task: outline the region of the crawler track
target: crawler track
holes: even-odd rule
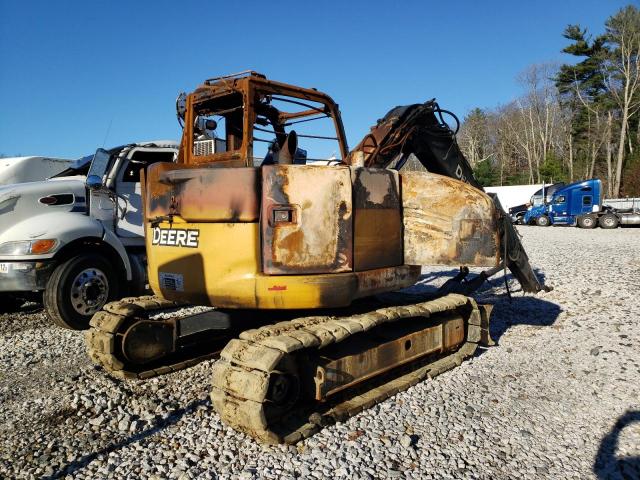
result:
[[[95,364],[101,366],[111,375],[120,378],[132,378],[145,379],[190,367],[208,358],[216,357],[229,339],[229,335],[221,335],[193,349],[175,352],[164,357],[159,361],[141,365],[134,365],[126,359],[122,352],[122,339],[129,327],[142,320],[146,321],[169,324],[171,320],[159,319],[152,319],[153,315],[182,307],[183,305],[151,296],[127,298],[106,304],[101,311],[95,314],[90,323],[91,327],[85,334],[88,355]]]
[[[473,299],[453,293],[438,299],[406,306],[393,306],[343,318],[321,316],[301,318],[241,333],[239,339],[231,340],[221,353],[221,359],[214,365],[212,399],[214,406],[225,423],[264,442],[273,443],[294,443],[313,434],[325,425],[341,421],[429,377],[433,377],[456,366],[475,352],[478,343],[489,343],[488,324],[489,309],[478,307]],[[444,349],[372,377],[321,401],[309,397],[309,390],[313,389],[312,381],[318,359],[322,360],[323,349],[342,342],[355,341],[358,335],[376,328],[398,328],[393,324],[427,318],[431,323],[430,329],[442,327],[444,339],[444,318],[454,313],[462,317],[464,324],[464,340],[453,349]],[[290,390],[290,402],[281,392]],[[293,380],[283,381],[286,377],[299,379]]]

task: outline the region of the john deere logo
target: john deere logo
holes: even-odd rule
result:
[[[165,229],[157,227],[153,229],[153,234],[152,245],[170,246],[181,247],[197,248],[199,243],[199,230],[175,229]]]

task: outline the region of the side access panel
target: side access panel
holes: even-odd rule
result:
[[[350,171],[349,167],[333,166],[270,165],[262,167],[262,206],[261,221],[263,272],[267,274],[309,274],[347,272],[352,270],[352,197]]]
[[[399,180],[398,172],[394,170],[372,168],[352,167],[354,214],[354,271],[362,271],[386,267],[403,265],[402,225]]]
[[[494,267],[498,265],[500,258],[500,238],[498,224],[498,213],[492,199],[483,192],[464,182],[432,173],[412,172],[401,173],[404,233],[404,247],[405,263],[411,265],[437,265]]]

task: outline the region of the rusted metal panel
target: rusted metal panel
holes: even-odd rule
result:
[[[361,168],[352,167],[353,196],[354,212],[354,270],[360,271],[384,267],[401,265],[403,260],[402,227],[398,172],[394,170]]]
[[[335,344],[323,350],[321,363],[316,367],[315,387],[315,400],[322,400],[345,389],[397,367],[416,360],[427,355],[444,352],[453,349],[462,343],[465,337],[464,319],[458,314],[446,314],[437,319],[430,319],[419,317],[409,319],[395,325],[393,329],[376,328],[368,332],[354,336],[348,344]]]
[[[262,213],[261,217],[263,270],[266,274],[328,273],[352,271],[352,206],[350,172],[348,167],[323,166],[271,165],[262,167]]]
[[[421,267],[413,265],[402,265],[395,267],[391,267],[355,272],[357,279],[357,297],[364,297],[386,292],[397,290],[408,287],[416,283],[421,274]]]
[[[499,244],[498,213],[491,198],[483,192],[468,184],[448,177],[424,172],[407,172],[401,174],[404,234],[404,259],[406,264],[417,265],[441,265],[496,266],[499,262],[500,253]]]
[[[259,218],[259,209],[260,189],[259,168],[196,168],[184,165],[162,164],[155,164],[148,167],[149,189],[146,196],[147,202],[147,218],[151,220],[172,215],[178,216],[184,220],[191,222],[257,222]]]

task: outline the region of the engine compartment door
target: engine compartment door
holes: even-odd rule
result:
[[[269,165],[262,167],[262,201],[261,224],[263,272],[267,274],[308,274],[346,272],[352,270],[352,229],[352,191],[349,167],[336,166]]]

